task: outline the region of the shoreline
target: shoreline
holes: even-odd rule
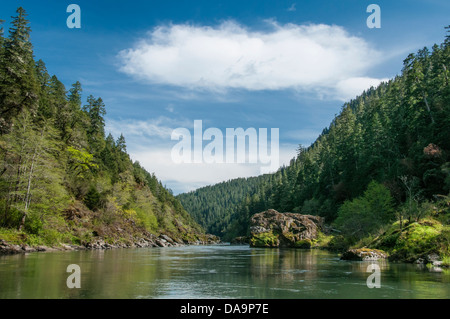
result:
[[[189,242],[183,242],[180,240],[175,240],[164,234],[158,236],[152,235],[148,238],[141,238],[131,244],[125,243],[119,243],[111,244],[106,242],[100,238],[96,241],[90,242],[85,245],[80,245],[66,244],[62,243],[56,246],[48,246],[42,245],[36,246],[32,246],[25,244],[22,245],[9,243],[1,238],[0,240],[0,256],[8,256],[22,254],[44,252],[71,251],[94,250],[104,250],[124,248],[148,248],[153,247],[157,248],[191,246],[209,245],[220,244],[223,242],[209,238],[205,241],[200,240]]]
[[[232,246],[249,246],[249,248],[262,248],[260,247],[252,247],[248,244],[235,244],[219,241],[215,241],[211,240],[207,241],[198,241],[186,243],[169,242],[163,237],[169,237],[166,235],[161,235],[156,238],[157,243],[144,240],[130,244],[121,243],[119,244],[109,244],[101,240],[85,245],[76,245],[62,244],[59,246],[35,246],[10,244],[0,239],[0,258],[4,256],[24,255],[29,253],[50,252],[79,251],[85,251],[119,249],[146,248],[159,248],[172,247],[195,246],[223,245]],[[388,258],[360,258],[362,259],[342,258],[345,253],[339,252],[332,249],[328,249],[324,247],[312,247],[307,250],[324,250],[341,255],[340,261],[349,261],[366,262],[370,261],[394,263],[415,264],[418,266],[427,267],[430,271],[439,272],[449,268],[440,261],[435,260],[430,262],[411,262],[399,260],[393,261]],[[277,249],[302,249],[293,247],[271,247]]]

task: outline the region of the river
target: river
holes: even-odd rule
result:
[[[197,299],[224,298],[289,299],[322,298],[450,298],[450,272],[433,272],[422,266],[407,264],[397,264],[386,262],[367,262],[341,261],[338,254],[320,250],[280,249],[251,248],[244,246],[215,245],[217,246],[195,246],[160,248],[122,249],[36,253],[0,257],[0,299],[37,298],[81,298],[85,299],[110,298],[192,298]],[[71,264],[79,265],[81,288],[68,289],[66,282],[69,275],[66,267]],[[376,263],[380,270],[380,288],[368,288],[367,279],[372,273],[366,270],[371,263]]]

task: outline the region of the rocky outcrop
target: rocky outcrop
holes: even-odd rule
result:
[[[319,233],[323,228],[323,220],[320,216],[305,215],[293,213],[280,213],[272,209],[253,215],[250,222],[250,229],[251,233],[250,244],[253,247],[287,247],[310,248],[313,241],[317,239]]]
[[[343,253],[340,260],[366,261],[373,261],[381,259],[385,259],[388,258],[388,254],[381,250],[364,248],[360,248],[362,249],[351,249]]]

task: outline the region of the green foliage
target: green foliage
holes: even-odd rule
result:
[[[24,225],[24,230],[29,234],[39,235],[43,228],[43,222],[39,214],[35,213],[29,213],[27,217],[26,221]]]
[[[358,237],[375,229],[391,219],[377,213],[372,221],[369,213],[376,210],[368,199],[351,201],[363,195],[372,180],[387,186],[392,195],[395,207],[400,205],[398,218],[423,219],[421,203],[427,201],[434,202],[436,195],[447,195],[450,190],[450,138],[450,48],[447,35],[445,42],[430,49],[425,48],[405,58],[402,74],[389,81],[368,89],[356,98],[344,104],[341,111],[309,147],[299,146],[297,155],[287,167],[282,167],[276,173],[247,180],[234,180],[177,196],[195,219],[211,232],[228,238],[235,235],[244,236],[246,232],[241,226],[249,221],[247,217],[270,208],[283,212],[305,213],[323,216],[329,224],[341,215],[339,224],[346,218],[350,227],[350,215],[355,214],[356,225],[353,230]]]
[[[369,185],[363,196],[362,196],[351,201],[347,201],[339,208],[338,217],[335,222],[336,226],[343,231],[343,233],[350,237],[361,238],[375,231],[380,227],[393,219],[393,200],[388,189],[382,185],[372,181]]]
[[[270,232],[260,233],[253,236],[252,235],[251,242],[251,246],[256,247],[278,247],[278,235],[275,235],[271,230]]]
[[[136,215],[138,220],[139,225],[140,225],[149,231],[153,232],[158,230],[158,224],[156,216],[151,212],[146,212],[141,209],[137,209],[136,211]]]
[[[96,210],[100,208],[100,198],[101,198],[100,194],[95,187],[96,186],[91,186],[89,190],[84,199],[84,202],[88,208],[92,210]]]
[[[355,244],[355,240],[356,239],[341,235],[337,235],[337,236],[332,237],[327,246],[327,249],[338,252],[343,252],[347,250],[353,245]]]
[[[418,223],[414,222],[405,227],[402,232],[398,232],[388,235],[386,239],[383,235],[376,243],[377,247],[383,246],[390,250],[390,253],[393,260],[404,260],[412,262],[429,254],[435,253],[441,256],[449,256],[450,230],[449,226],[443,226],[439,223],[431,219],[426,219]]]
[[[309,249],[311,248],[313,243],[308,239],[303,239],[305,240],[300,240],[294,243],[296,248]]]
[[[77,178],[84,178],[88,172],[92,169],[98,168],[98,165],[94,161],[94,156],[88,152],[84,149],[82,150],[78,150],[70,146],[66,149],[69,154],[69,158],[68,163],[70,170],[74,173]]]
[[[37,83],[33,55],[33,49],[30,40],[30,31],[29,22],[26,18],[25,10],[20,6],[17,10],[17,16],[13,18],[9,32],[9,37],[3,41],[3,47],[2,62],[0,66],[2,76],[0,80],[0,132],[8,132],[12,124],[11,120],[18,115],[21,111],[25,109],[33,113],[36,111],[38,105],[37,101],[38,97],[38,81]]]
[[[32,45],[30,41],[30,29],[24,8],[19,8],[12,22],[8,38],[4,38],[0,22],[0,226],[9,229],[11,233],[0,231],[0,238],[10,238],[23,243],[55,245],[61,242],[85,244],[94,239],[94,234],[112,242],[119,240],[132,244],[134,237],[144,238],[147,233],[171,232],[176,236],[186,236],[194,238],[204,233],[203,229],[196,223],[170,191],[164,187],[154,174],[150,174],[127,154],[125,137],[121,134],[115,141],[112,135],[105,137],[105,123],[106,107],[102,99],[89,95],[86,105],[82,106],[81,93],[83,88],[77,80],[68,91],[55,75],[50,75],[43,60],[34,61]]]

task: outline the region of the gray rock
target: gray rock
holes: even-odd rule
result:
[[[169,243],[172,244],[176,243],[168,236],[164,234],[161,234],[159,237],[163,240],[164,240]]]
[[[425,264],[426,260],[425,262],[425,259],[421,258],[418,258],[414,263],[415,264]]]
[[[297,214],[295,213],[280,213],[272,209],[251,216],[250,225],[251,236],[250,243],[252,246],[263,247],[297,247],[298,243],[304,241],[313,240],[317,238],[319,231],[323,229],[323,218],[317,216]],[[273,238],[272,242],[267,243],[260,240],[259,235],[263,234],[269,232],[268,236]]]
[[[430,254],[426,256],[426,260],[430,262],[438,261],[440,259],[439,255],[438,255],[434,253]]]
[[[366,261],[375,261],[381,259],[385,259],[389,256],[386,253],[380,250],[363,248],[361,249],[351,249],[343,253],[341,257],[341,260],[345,260]]]

